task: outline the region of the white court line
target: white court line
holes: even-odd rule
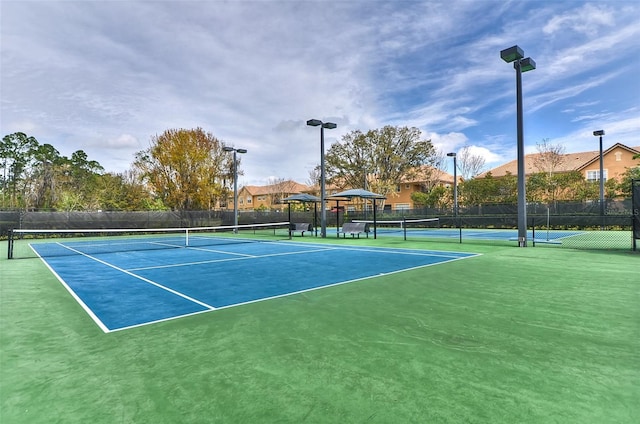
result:
[[[71,288],[61,277],[37,251],[36,251],[31,244],[30,247],[34,252],[41,260],[45,265],[54,275],[58,280],[85,311],[94,321],[103,332],[106,333],[110,332],[110,330],[95,314]]]
[[[131,276],[169,292],[192,302],[211,310],[217,309],[215,307],[207,304],[189,296],[158,283],[119,267],[104,261],[93,256],[89,255],[60,243],[56,243],[62,247],[75,252],[81,255],[100,263]]]
[[[364,251],[393,254],[404,254],[422,256],[430,256],[448,258],[448,260],[382,273],[301,290],[219,307],[215,307],[199,301],[167,287],[126,270],[60,243],[56,243],[62,247],[153,285],[207,308],[206,310],[194,312],[128,326],[111,329],[107,328],[91,310],[37,252],[36,253],[76,300],[103,331],[107,333],[129,329],[190,316],[215,310],[223,309],[304,293],[354,282],[426,267],[469,258],[482,255],[477,253],[461,252],[431,251],[417,252],[413,249],[374,247],[364,247],[328,244],[302,243],[273,243],[307,247],[314,247],[314,249],[298,252],[290,252],[257,256],[255,258],[311,253],[329,250],[341,250]],[[255,257],[243,257],[209,261],[204,261],[187,264],[182,264],[134,269],[135,270],[161,268],[176,266],[185,266],[193,264],[252,259]],[[468,255],[460,257],[452,254]]]
[[[186,249],[191,250],[210,252],[216,253],[220,253],[224,254],[231,255],[246,257],[256,257],[253,255],[245,254],[234,252],[230,252],[222,250],[203,248],[205,247],[195,247],[187,246]]]
[[[451,258],[455,258],[460,257],[457,255],[467,255],[463,257],[471,257],[481,255],[477,253],[430,250],[426,250],[411,248],[404,248],[400,247],[396,248],[384,247],[347,245],[343,245],[307,243],[298,243],[294,242],[288,244],[293,244],[297,246],[326,246],[330,249],[339,250],[344,250],[367,251],[379,253],[400,254],[423,256],[431,256]]]
[[[420,265],[413,267],[400,269],[395,271],[387,272],[339,282],[281,294],[228,305],[215,308],[215,311],[256,303],[290,296],[319,290],[338,286],[351,283],[399,273],[403,272],[442,264],[446,263],[470,258],[476,256],[481,256],[481,254],[470,254],[470,256],[460,257],[452,257],[451,259],[429,264]],[[157,323],[169,321],[212,311],[198,311],[198,312],[181,315],[143,323],[137,324],[131,326],[118,328],[110,332],[125,330]]]
[[[151,266],[147,267],[131,268],[128,270],[133,271],[148,270],[178,267],[196,265],[215,263],[219,263],[244,260],[270,257],[291,255],[304,254],[322,251],[330,250],[332,249],[316,249],[312,250],[296,252],[288,252],[278,253],[263,255],[257,255],[248,257],[217,259],[183,263],[163,265]]]

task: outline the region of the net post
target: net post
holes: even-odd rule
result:
[[[9,229],[8,234],[8,244],[7,259],[13,259],[13,229]]]
[[[535,218],[533,215],[531,218],[532,236],[532,246],[535,247]]]
[[[189,229],[187,228],[185,228],[185,247],[189,247]]]
[[[404,241],[408,240],[407,239],[407,230],[406,217],[403,217],[403,221],[402,224],[404,236]]]

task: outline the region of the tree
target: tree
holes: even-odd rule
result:
[[[142,180],[149,185],[155,195],[170,209],[189,210],[210,209],[227,191],[224,185],[225,178],[233,174],[233,156],[223,151],[224,144],[211,134],[199,128],[189,130],[183,129],[170,129],[158,136],[152,137],[150,148],[136,153],[133,168],[140,173]],[[241,161],[237,158],[238,166]]]
[[[318,189],[320,186],[321,174],[321,170],[319,165],[318,165],[308,172],[309,176],[309,177],[306,183],[309,186],[315,188],[313,189]]]
[[[341,142],[333,144],[325,156],[326,173],[332,183],[342,188],[351,187],[361,187],[368,176],[373,175],[373,178],[368,178],[369,190],[383,195],[396,194],[396,185],[404,178],[412,178],[421,165],[425,164],[434,154],[434,149],[430,140],[422,140],[420,130],[416,128],[386,126],[381,129],[371,130],[365,133],[358,130],[353,131],[343,136]]]
[[[430,207],[432,208],[445,206],[447,198],[447,189],[442,186],[437,186],[428,192],[415,192],[411,194],[411,199],[416,205]]]
[[[31,198],[32,206],[36,208],[53,208],[58,200],[59,195],[58,191],[62,183],[60,167],[65,163],[66,159],[50,144],[44,144],[37,147],[33,154],[34,161],[31,178],[32,182]]]
[[[433,190],[441,185],[442,178],[445,173],[446,163],[446,155],[441,151],[435,148],[432,155],[426,160],[426,164],[421,166],[414,172],[416,179],[420,181],[422,190],[425,193],[429,193]]]
[[[566,159],[564,146],[550,144],[549,139],[544,139],[537,144],[538,155],[535,156],[533,160],[533,165],[537,168],[539,172],[544,172],[550,175],[556,173],[559,167],[564,163]]]
[[[631,198],[632,180],[640,180],[640,162],[638,165],[627,168],[625,172],[621,175],[620,182],[617,186],[616,189],[618,193],[626,198]],[[640,161],[640,154],[633,156],[633,158]],[[605,184],[609,182],[614,180],[607,180]]]
[[[71,158],[64,158],[62,167],[65,178],[63,189],[67,192],[66,199],[77,199],[77,201],[71,202],[67,202],[66,210],[69,210],[70,205],[80,210],[93,210],[101,208],[98,193],[98,181],[104,169],[97,161],[89,160],[88,155],[82,150],[78,150],[72,153]]]
[[[154,201],[151,195],[141,183],[132,171],[117,174],[109,173],[101,175],[97,182],[97,193],[100,209],[107,210],[128,210],[132,211],[139,210],[162,209]]]
[[[577,200],[581,201],[598,199],[599,195],[599,184],[592,181],[585,180],[583,175],[579,171],[573,170],[567,172],[561,173],[556,176],[558,183],[559,190],[557,200]]]
[[[12,134],[4,136],[0,145],[0,163],[2,167],[2,194],[3,206],[14,207],[24,206],[24,194],[26,187],[24,178],[26,170],[32,159],[34,151],[38,148],[39,144],[37,140],[33,137],[21,132],[17,132]],[[10,196],[8,202],[6,200],[6,195]]]
[[[515,203],[517,199],[517,177],[509,172],[504,176],[496,178],[490,172],[483,178],[475,178],[464,181],[459,185],[459,196],[467,206],[473,206],[485,203]]]
[[[549,139],[544,139],[537,144],[538,154],[533,157],[533,166],[539,171],[527,178],[527,197],[534,201],[552,203],[558,200],[559,193],[566,188],[562,183],[566,180],[559,169],[566,159],[563,146],[550,144]]]
[[[281,201],[283,199],[292,193],[296,192],[297,184],[296,182],[291,180],[287,180],[283,178],[271,178],[268,182],[269,189],[270,205],[276,205],[277,210],[282,208]]]
[[[457,154],[456,162],[461,176],[463,180],[468,180],[480,174],[485,165],[485,159],[481,156],[472,154],[470,150],[470,146],[464,146]]]

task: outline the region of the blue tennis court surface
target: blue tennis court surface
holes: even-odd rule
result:
[[[239,243],[221,246],[191,247],[106,253],[82,253],[82,243],[73,243],[73,249],[78,254],[41,258],[104,332],[108,332],[243,304],[302,292],[387,274],[477,256],[469,253],[314,244],[286,242]],[[45,243],[31,246],[37,252],[48,248]]]
[[[462,237],[467,239],[486,240],[503,240],[518,241],[518,231],[507,229],[482,229],[464,228],[462,231]],[[581,231],[559,230],[536,230],[536,232],[529,230],[527,233],[527,238],[533,241],[540,242],[561,243],[563,239],[585,234]],[[458,239],[460,236],[460,229],[454,228],[427,228],[419,229],[407,228],[407,237],[420,238],[433,238]],[[402,237],[404,234],[402,229],[394,228],[383,228],[376,229],[379,236],[397,236]]]

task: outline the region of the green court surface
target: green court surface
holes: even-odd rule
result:
[[[386,239],[308,239],[314,243],[457,251],[482,254],[475,257],[397,273],[111,333],[103,333],[40,259],[0,259],[0,423],[59,423],[295,423],[640,423],[640,254],[634,253],[448,243]],[[6,252],[6,241],[0,244],[0,252]],[[305,270],[293,270],[302,279]],[[295,243],[306,242],[306,238],[296,237]]]

